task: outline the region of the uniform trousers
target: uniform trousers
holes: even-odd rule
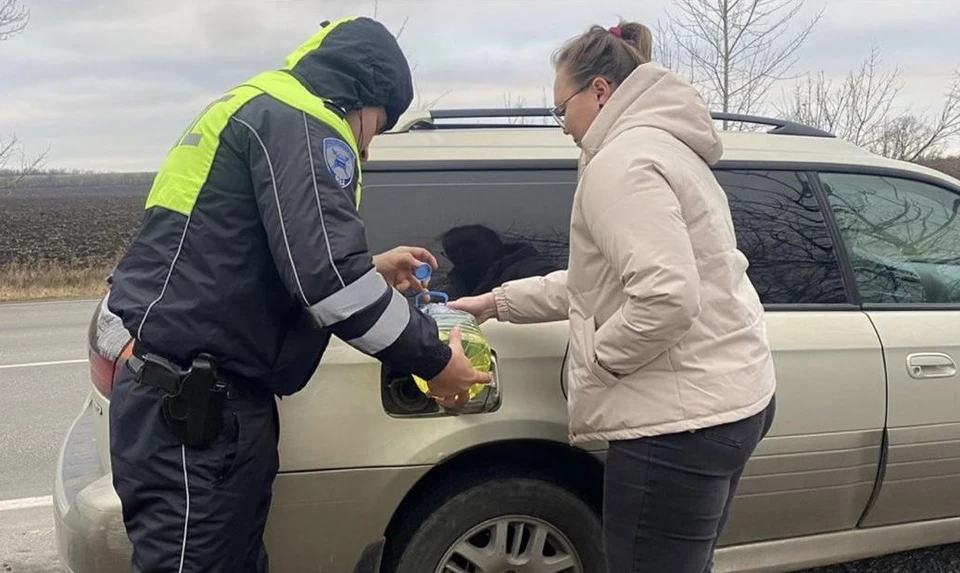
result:
[[[168,426],[162,414],[163,390],[141,384],[130,367],[124,367],[114,386],[110,407],[110,443],[113,484],[122,504],[123,520],[132,545],[132,571],[139,573],[181,573],[185,572],[226,573],[267,573],[269,566],[263,535],[278,467],[278,415],[275,398],[271,396],[232,398],[224,402],[222,430],[208,449],[194,449],[184,446]]]

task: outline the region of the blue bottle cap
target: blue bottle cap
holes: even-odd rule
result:
[[[429,263],[424,263],[415,269],[414,273],[414,277],[421,281],[425,281],[432,276],[432,269]]]

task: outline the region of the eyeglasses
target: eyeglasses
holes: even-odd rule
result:
[[[561,128],[565,128],[564,118],[567,104],[572,98],[581,93],[592,84],[593,80],[587,82],[580,88],[551,110],[551,114]]]

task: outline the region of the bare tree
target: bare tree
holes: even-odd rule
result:
[[[960,134],[960,69],[947,91],[940,112],[932,116],[915,113],[912,109],[898,105],[898,99],[903,87],[899,66],[884,72],[878,48],[873,48],[857,70],[853,70],[838,85],[821,73],[798,82],[788,100],[777,108],[780,114],[793,120],[823,129],[855,144],[887,157],[911,161],[917,161],[937,154],[950,139]]]
[[[873,48],[857,70],[851,71],[838,87],[821,72],[815,76],[809,76],[795,85],[792,99],[785,105],[777,106],[780,114],[802,123],[822,128],[859,145],[868,146],[879,142],[885,124],[889,119],[893,105],[902,88],[899,78],[899,68],[882,73],[879,48]]]
[[[551,100],[548,100],[547,91],[546,86],[542,86],[541,103],[542,108],[547,109],[552,109],[554,106]],[[543,125],[555,125],[555,121],[552,116],[544,116],[542,120]]]
[[[419,84],[414,79],[415,97],[413,105],[415,109],[423,111],[432,109],[444,98],[453,91],[449,89],[445,90],[436,97],[431,100],[423,100]]]
[[[0,137],[0,194],[8,194],[16,187],[21,184],[24,178],[37,173],[42,170],[48,150],[41,153],[35,157],[28,159],[23,149],[22,143],[16,135],[5,138]]]
[[[409,16],[406,16],[397,31],[394,35],[398,42],[406,28],[409,21]],[[372,18],[377,20],[379,13],[379,0],[374,0],[373,13]]]
[[[415,63],[411,67],[411,71],[413,78],[414,89],[415,93],[412,108],[418,110],[428,110],[434,107],[445,97],[451,93],[451,90],[446,90],[432,100],[423,101],[420,85],[416,77],[416,72],[419,65]],[[406,29],[410,18],[406,15],[394,35],[398,42]],[[374,0],[373,5],[372,17],[378,20],[379,14],[380,0]]]
[[[25,28],[29,20],[29,11],[25,8],[17,5],[17,0],[0,0],[0,42],[6,40],[12,36],[22,32]]]
[[[503,98],[504,108],[510,110],[510,109],[521,110],[528,107],[527,101],[525,96],[519,96],[515,98],[510,92],[505,92]],[[520,125],[530,123],[532,118],[519,116],[512,117],[508,117],[507,120],[509,124]]]
[[[537,116],[538,115],[508,117],[507,123],[517,125],[543,125],[552,126],[556,125],[554,119],[548,113],[547,115]],[[508,110],[520,110],[529,109],[531,104],[524,95],[515,97],[511,92],[505,92],[503,95],[504,108]],[[547,88],[541,85],[541,99],[540,104],[543,109],[549,109],[554,106],[549,102],[547,94]]]
[[[682,67],[679,61],[679,54],[680,50],[675,37],[673,37],[670,22],[665,23],[658,20],[653,31],[654,36],[653,41],[653,59],[667,68],[680,71]]]
[[[747,113],[756,112],[775,82],[785,79],[797,60],[797,54],[822,16],[823,10],[799,28],[793,26],[804,5],[804,0],[678,0],[678,13],[669,13],[667,23],[658,27],[659,57],[680,73],[690,78],[700,89],[708,104],[724,112]]]
[[[22,141],[15,135],[4,138],[0,135],[0,189],[0,193],[8,192],[15,186],[21,182],[24,177],[37,171],[41,166],[45,157],[46,152],[33,159],[28,159],[24,156]],[[0,43],[24,30],[29,20],[29,10],[17,4],[17,0],[0,0]]]
[[[955,84],[947,97],[940,115],[930,118],[920,115],[904,115],[893,120],[886,125],[877,153],[885,156],[910,161],[916,161],[939,155],[947,142],[960,134],[960,91]]]
[[[960,180],[960,154],[948,157],[931,157],[927,159],[922,159],[917,162],[945,173],[959,180]]]

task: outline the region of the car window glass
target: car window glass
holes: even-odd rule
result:
[[[430,284],[430,289],[446,292],[453,298],[486,292],[510,280],[542,275],[567,267],[570,213],[577,175],[573,170],[492,171],[471,171],[365,172],[361,210],[371,251],[377,253],[401,245],[426,247],[437,257],[440,265]]]
[[[801,173],[788,171],[718,170],[715,175],[727,194],[734,223],[738,247],[749,260],[748,275],[765,304],[815,304],[842,303],[847,301],[841,272],[824,218],[807,177]]]
[[[862,301],[866,303],[960,303],[960,222],[957,218],[960,207],[960,196],[944,188],[902,178],[855,174],[823,173],[821,177],[848,252]]]

